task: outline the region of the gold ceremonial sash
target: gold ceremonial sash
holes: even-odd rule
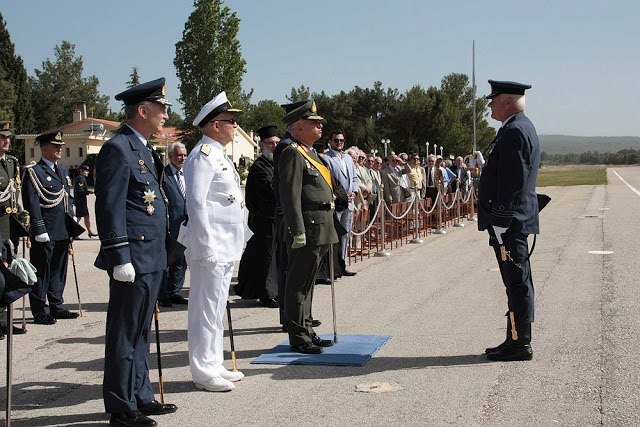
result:
[[[297,149],[314,167],[315,167],[319,170],[322,176],[332,190],[333,190],[332,186],[331,175],[329,170],[327,167],[311,158],[302,146],[298,144]]]

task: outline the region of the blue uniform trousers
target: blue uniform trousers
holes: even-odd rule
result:
[[[184,284],[187,265],[185,255],[175,260],[164,272],[162,285],[159,293],[158,300],[162,300],[180,294]]]
[[[30,301],[30,305],[33,316],[42,316],[46,314],[55,314],[64,311],[63,300],[63,295],[66,282],[68,259],[69,240],[50,241],[45,243],[36,242],[34,238],[30,252],[30,259],[36,270],[37,281],[33,286],[29,295]],[[49,305],[47,310],[47,301],[48,299]]]
[[[491,235],[490,240],[490,245],[494,248],[508,300],[508,308],[514,315],[516,325],[523,323],[534,323],[534,289],[528,255],[528,235],[515,231],[511,227],[502,237],[505,249],[509,254],[512,260],[502,261],[500,246],[495,237]],[[494,234],[491,229],[490,234]]]
[[[140,406],[155,400],[149,377],[151,322],[159,290],[163,277],[163,271],[149,273],[136,275],[134,283],[117,281],[110,277],[110,295],[107,315],[103,393],[106,412],[112,413],[136,410]]]

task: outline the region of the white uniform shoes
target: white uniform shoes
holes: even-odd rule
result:
[[[223,367],[221,367],[220,376],[224,379],[228,381],[233,382],[240,381],[244,376],[242,372],[238,371],[229,371],[227,370]]]
[[[223,378],[219,377],[215,377],[205,382],[196,382],[195,385],[197,389],[201,390],[205,390],[215,392],[220,392],[229,391],[235,388],[233,383]]]
[[[229,391],[235,388],[233,382],[240,381],[244,376],[242,372],[238,371],[229,371],[222,367],[221,368],[219,377],[215,377],[205,382],[196,382],[195,384],[197,389],[210,391],[215,392],[220,392]]]

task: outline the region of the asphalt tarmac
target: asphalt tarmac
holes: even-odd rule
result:
[[[447,228],[447,235],[429,235],[423,245],[407,245],[393,250],[390,258],[372,258],[351,266],[359,275],[336,282],[338,334],[389,334],[394,336],[364,367],[250,365],[251,360],[286,339],[278,324],[278,310],[231,297],[237,364],[246,377],[229,393],[213,393],[196,390],[190,378],[187,347],[187,313],[185,305],[160,310],[165,401],[179,405],[177,413],[153,417],[162,425],[314,426],[465,425],[539,425],[618,426],[640,425],[640,318],[638,285],[640,274],[640,167],[609,169],[606,186],[547,187],[539,190],[553,198],[541,215],[541,229],[531,261],[537,301],[533,334],[534,360],[527,362],[489,362],[483,354],[484,347],[498,345],[505,337],[506,296],[486,233],[478,233],[475,222],[465,222],[465,228]],[[27,334],[14,337],[12,424],[17,426],[90,425],[109,423],[102,401],[102,378],[108,283],[106,274],[92,266],[100,244],[95,238],[74,242],[84,317],[60,321],[54,326],[34,325],[27,307]],[[330,286],[316,286],[313,315],[324,322],[318,333],[332,333]],[[67,309],[78,310],[71,262],[65,295]],[[156,353],[153,343],[151,378],[157,390]],[[0,341],[0,366],[5,366],[7,341]],[[4,408],[6,384],[1,378],[0,403]],[[14,318],[22,318],[21,302],[14,304]],[[225,366],[231,370],[230,356],[227,351]],[[188,277],[183,294],[188,297]],[[590,251],[612,251],[607,255]]]

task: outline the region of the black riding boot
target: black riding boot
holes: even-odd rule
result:
[[[486,348],[484,353],[491,353],[499,351],[506,347],[511,341],[512,340],[512,336],[511,325],[509,313],[506,314],[507,321],[506,338],[504,342],[499,345],[495,347]]]

